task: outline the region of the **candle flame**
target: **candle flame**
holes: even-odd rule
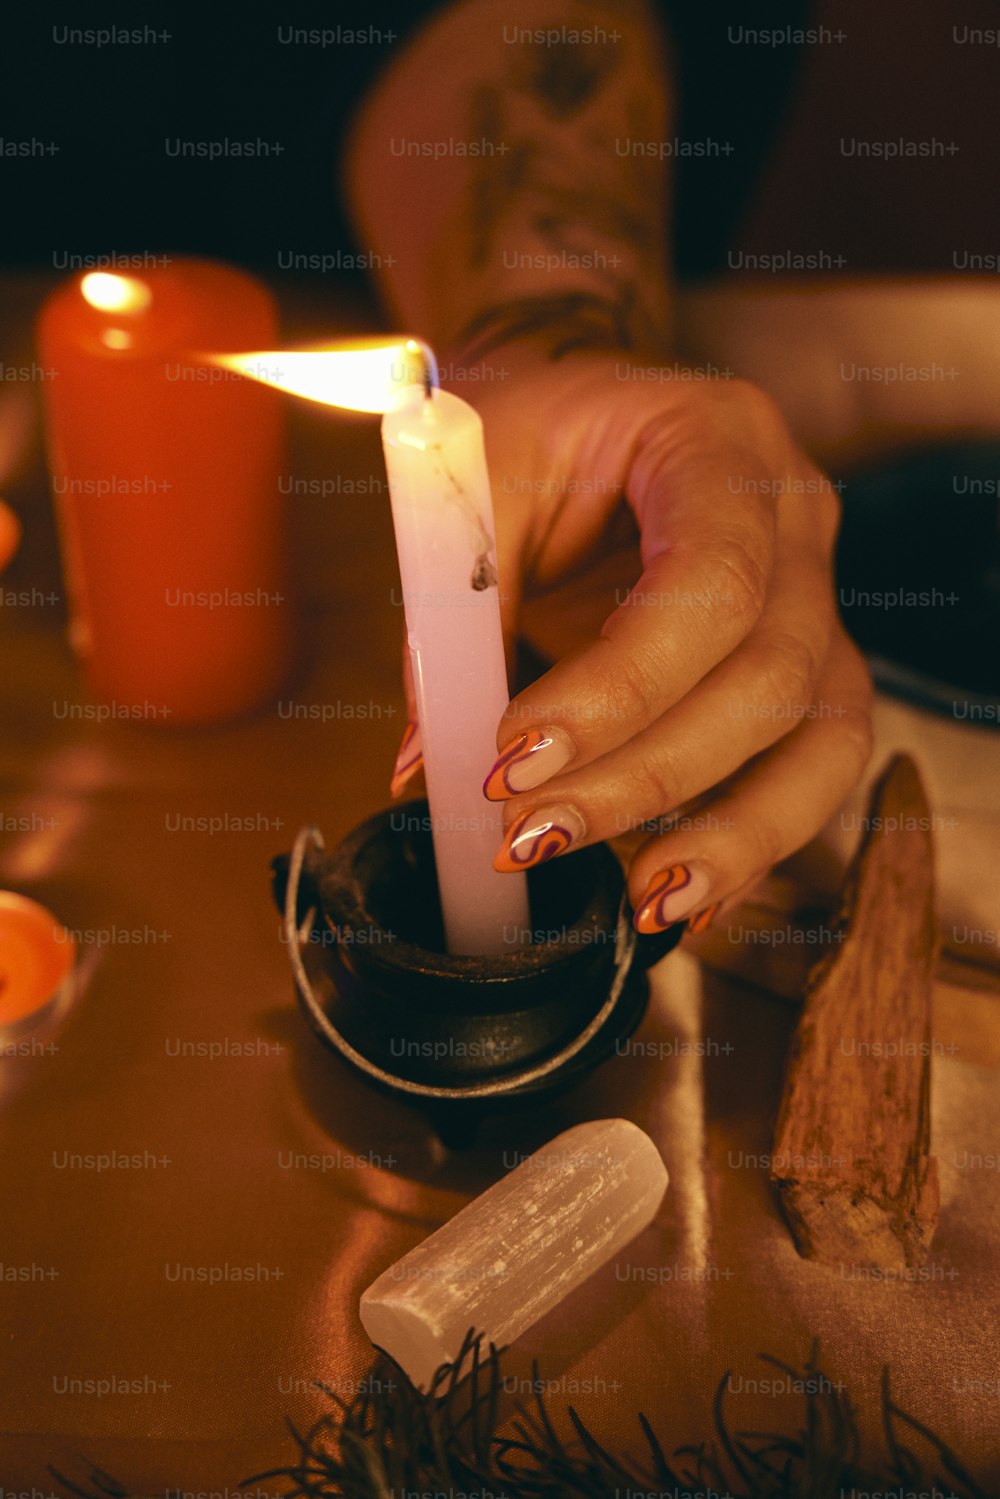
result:
[[[215,364],[288,393],[327,405],[360,412],[383,413],[399,405],[414,384],[430,388],[437,385],[437,366],[432,351],[418,339],[395,339],[382,341],[366,340],[309,350],[283,351],[260,351],[237,354],[218,354],[206,356]]]
[[[81,293],[90,306],[100,311],[134,313],[143,312],[152,300],[152,292],[149,286],[139,279],[105,272],[93,272],[83,276],[80,283]]]

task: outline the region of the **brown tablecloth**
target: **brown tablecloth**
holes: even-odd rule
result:
[[[537,1354],[556,1408],[571,1400],[605,1443],[640,1450],[637,1408],[657,1422],[666,1447],[707,1434],[715,1381],[733,1369],[732,1424],[772,1430],[799,1410],[795,1397],[752,1385],[775,1374],[753,1359],[760,1349],[800,1364],[818,1335],[828,1372],[872,1405],[882,1362],[892,1364],[897,1401],[1000,1483],[1000,1390],[995,1321],[1000,1292],[1000,1172],[968,1164],[974,1153],[1000,1152],[1000,1111],[995,1072],[961,1050],[935,1060],[934,1135],[945,1200],[926,1278],[915,1284],[883,1284],[800,1261],[770,1193],[760,1157],[767,1154],[793,1012],[788,1005],[702,972],[690,954],[675,953],[657,970],[642,1052],[617,1058],[560,1104],[484,1129],[478,1148],[457,1157],[443,1150],[417,1115],[369,1092],[317,1045],[296,1007],[266,865],[309,822],[333,840],[387,800],[386,783],[403,722],[397,672],[400,628],[388,506],[376,496],[294,501],[310,648],[284,701],[343,705],[330,723],[281,718],[276,704],[245,723],[208,732],[172,732],[67,716],[84,699],[57,604],[0,614],[0,809],[4,817],[0,883],[40,898],[82,936],[84,983],[48,1054],[0,1062],[0,1473],[7,1489],[50,1488],[45,1465],[72,1467],[81,1453],[141,1493],[235,1488],[246,1475],[292,1455],[283,1417],[304,1423],[327,1406],[313,1379],[349,1396],[372,1360],[356,1314],[360,1292],[379,1272],[526,1152],[577,1120],[620,1114],[635,1120],[659,1143],[673,1179],[657,1224],[524,1339],[510,1370],[518,1378]],[[294,415],[291,470],[304,477],[381,474],[377,429],[302,411]],[[25,547],[5,583],[62,592],[37,455],[7,492],[26,521]],[[179,819],[224,816],[253,820],[251,832],[184,832]],[[72,1160],[116,1152],[142,1162],[99,1171]],[[130,1382],[125,1393],[99,1393],[107,1380]]]

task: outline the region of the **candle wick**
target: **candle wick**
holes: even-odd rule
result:
[[[432,349],[423,340],[415,339],[408,339],[407,346],[420,360],[425,399],[432,400],[434,391],[440,386],[439,372],[436,357]]]

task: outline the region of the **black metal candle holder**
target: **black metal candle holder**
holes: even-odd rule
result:
[[[290,855],[276,859],[271,869],[300,1002],[319,1037],[374,1086],[423,1109],[446,1144],[468,1144],[483,1113],[538,1100],[569,1087],[610,1056],[641,1021],[648,999],[647,969],[680,941],[683,922],[654,937],[638,937],[633,928],[622,869],[607,845],[594,845],[528,872],[533,942],[495,958],[446,954],[427,802],[411,802],[375,815],[354,829],[328,854],[317,828],[302,829]]]

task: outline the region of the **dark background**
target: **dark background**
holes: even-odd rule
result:
[[[67,18],[54,9],[23,4],[5,19],[0,67],[0,131],[5,141],[52,140],[60,149],[50,157],[0,157],[1,262],[11,267],[62,270],[55,256],[106,252],[194,253],[222,258],[265,272],[276,269],[276,254],[348,251],[355,247],[337,198],[337,166],[344,129],[365,91],[435,4],[379,4],[373,8],[301,3],[235,11],[156,6],[144,16]],[[1000,47],[955,44],[954,28],[1000,28],[998,0],[878,0],[781,0],[767,7],[658,0],[672,40],[680,108],[675,134],[683,141],[710,137],[735,143],[731,156],[675,162],[674,252],[678,274],[689,279],[727,269],[727,249],[842,254],[844,275],[902,271],[952,273],[957,253],[995,254],[1000,246],[1000,133],[995,129]],[[841,141],[849,136],[880,140],[939,138],[957,143],[954,154],[934,160],[865,161],[843,154]],[[166,156],[166,139],[215,139],[280,141],[280,157],[210,161]],[[171,40],[153,45],[59,45],[53,28],[112,24],[166,30]],[[818,45],[747,46],[730,43],[729,27],[827,27],[845,40]],[[382,43],[320,47],[279,43],[278,27],[315,28],[373,27],[386,35]]]
[[[274,268],[277,251],[312,253],[351,248],[353,240],[337,199],[337,167],[343,135],[360,98],[434,4],[416,4],[349,9],[328,5],[274,6],[235,17],[166,5],[116,21],[79,15],[71,21],[47,8],[24,5],[6,22],[0,96],[0,130],[7,141],[54,141],[59,152],[41,157],[0,158],[5,213],[0,255],[8,265],[52,269],[54,255],[157,252],[205,254],[260,269]],[[714,270],[788,105],[802,50],[792,46],[752,51],[727,43],[726,27],[747,18],[739,6],[661,6],[674,42],[683,108],[676,132],[681,140],[713,136],[738,143],[734,154],[679,170],[678,261],[683,272]],[[284,146],[280,156],[210,161],[166,155],[166,139],[255,141],[259,139]],[[110,25],[169,32],[170,41],[139,45],[74,45],[57,43],[64,29]],[[320,29],[339,26],[382,31],[384,43],[332,46],[280,44],[278,28]],[[793,3],[774,6],[766,24],[800,24],[807,7]]]

